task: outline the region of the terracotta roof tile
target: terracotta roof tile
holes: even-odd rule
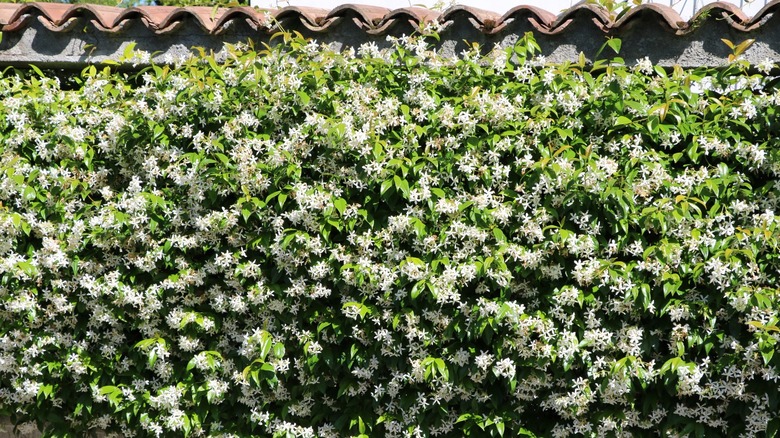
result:
[[[246,22],[256,29],[272,32],[276,27],[273,21],[296,20],[314,32],[325,32],[332,25],[344,19],[352,19],[359,28],[374,34],[388,31],[398,22],[408,22],[416,28],[421,23],[436,21],[461,25],[468,23],[478,31],[487,34],[499,32],[512,22],[525,21],[539,31],[548,34],[558,34],[565,31],[574,20],[589,20],[605,32],[613,32],[640,18],[657,22],[679,35],[691,31],[693,23],[712,18],[725,20],[733,29],[744,32],[751,31],[765,22],[780,8],[780,0],[773,0],[752,18],[746,16],[741,9],[730,3],[719,2],[707,4],[689,21],[683,20],[673,8],[658,4],[644,4],[634,8],[615,22],[605,8],[590,4],[578,4],[557,15],[537,7],[521,5],[513,8],[503,15],[467,6],[457,6],[441,12],[415,7],[392,10],[383,7],[352,4],[345,4],[330,10],[295,6],[272,10],[264,10],[248,7],[227,8],[215,10],[210,7],[141,6],[127,9],[86,4],[71,5],[56,3],[28,3],[20,4],[0,3],[0,32],[14,32],[26,28],[35,17],[53,32],[67,32],[78,19],[90,20],[100,31],[117,32],[129,21],[139,21],[155,33],[170,33],[189,19],[195,22],[207,33],[219,34],[234,21]]]
[[[391,10],[387,8],[375,6],[352,4],[343,4],[343,5],[336,7],[327,14],[326,19],[329,19],[337,17],[345,17],[354,16],[364,23],[373,26],[381,22],[384,18]]]
[[[213,7],[188,7],[156,6],[142,6],[127,9],[116,18],[121,19],[127,19],[140,18],[143,23],[149,28],[157,33],[167,33],[177,28],[185,19],[190,18],[194,19],[203,29],[210,33],[214,33],[216,28],[215,25],[227,10],[223,8],[215,11]]]
[[[229,9],[220,15],[218,19],[214,24],[215,34],[219,34],[234,20],[243,20],[249,24],[254,29],[259,29],[269,22],[271,15],[261,11],[259,12],[250,7],[238,7]]]
[[[425,8],[415,7],[407,7],[390,11],[384,15],[375,27],[367,32],[373,34],[385,34],[391,32],[392,28],[399,24],[406,23],[410,25],[413,29],[418,30],[421,23],[427,23],[435,21],[440,15],[440,12],[430,10]]]
[[[327,24],[326,18],[329,12],[328,10],[319,8],[291,6],[270,12],[270,16],[273,18],[270,29],[277,30],[277,27],[273,21],[280,22],[284,20],[298,20],[307,28],[314,31],[319,31],[323,30]]]
[[[556,21],[557,17],[555,14],[538,7],[533,6],[521,5],[508,10],[501,19],[501,24],[495,28],[497,32],[502,30],[509,22],[517,20],[526,20],[534,26],[538,31],[547,33],[552,24]]]
[[[473,7],[458,5],[446,11],[439,19],[442,23],[455,22],[462,22],[466,20],[474,27],[485,33],[492,33],[494,29],[501,24],[501,16],[494,12],[488,11]]]
[[[774,0],[765,5],[758,13],[753,16],[751,20],[751,24],[760,22],[764,21],[765,17],[772,15],[778,7],[777,5],[780,4],[780,1]]]
[[[642,16],[655,15],[655,18],[676,32],[684,32],[690,27],[688,22],[683,19],[674,9],[667,7],[662,7],[658,4],[643,4],[629,10],[629,11],[611,26],[615,28],[619,28],[632,20],[640,19]],[[700,9],[699,14],[702,14]]]

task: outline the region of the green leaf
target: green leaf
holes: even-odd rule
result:
[[[449,371],[444,360],[440,358],[436,358],[434,361],[434,364],[437,370],[438,374],[444,378],[444,380],[449,380]]]
[[[134,348],[143,350],[147,349],[153,345],[160,342],[161,338],[159,337],[154,337],[137,342],[134,346]]]
[[[317,328],[317,331],[318,335],[320,333],[326,328],[332,325],[331,324],[330,322],[323,322],[319,324]]]
[[[48,384],[44,384],[39,387],[38,395],[43,395],[44,398],[52,398],[50,397],[53,391],[53,385]]]
[[[269,334],[268,338],[264,336],[261,339],[260,344],[259,360],[264,361],[270,352],[272,347],[272,339]]]
[[[382,182],[380,190],[380,195],[384,195],[392,186],[393,188],[393,180],[389,179]]]
[[[766,438],[778,438],[778,430],[780,430],[780,418],[776,417],[770,421],[767,425],[766,432]]]
[[[135,41],[131,41],[127,43],[126,43],[124,48],[122,57],[120,59],[123,61],[127,61],[132,60],[135,56],[135,51],[136,43]]]
[[[762,357],[764,360],[765,365],[769,365],[773,357],[775,351],[775,347],[774,344],[768,344],[761,348],[761,353]]]
[[[525,428],[520,428],[518,432],[520,437],[537,438],[537,435],[531,431]]]
[[[425,290],[425,281],[423,280],[419,280],[421,281],[416,282],[412,288],[410,295],[413,300],[418,298],[417,297]]]
[[[302,90],[297,90],[297,94],[301,101],[302,105],[303,106],[307,106],[310,101],[310,96]]]
[[[664,296],[677,295],[679,288],[682,284],[679,282],[668,282],[663,285]]]
[[[361,319],[363,319],[367,314],[371,313],[370,309],[365,305],[362,303],[351,301],[352,302],[343,303],[342,308],[352,307],[356,308]]]
[[[102,395],[106,395],[111,405],[116,406],[120,404],[123,397],[121,389],[115,386],[107,385],[109,386],[104,386],[99,389],[99,393]]]
[[[183,422],[183,426],[184,436],[186,437],[190,435],[192,428],[192,427],[189,416],[185,414],[182,418]]]
[[[496,427],[498,431],[499,435],[503,437],[504,435],[505,430],[505,426],[503,421],[497,421],[495,424]]]
[[[613,50],[615,54],[619,54],[620,51],[622,46],[622,40],[618,38],[609,38],[607,41],[607,45]]]
[[[409,198],[410,192],[410,190],[408,182],[404,179],[400,178],[399,176],[395,175],[393,179],[395,187],[403,194],[405,198]]]
[[[41,70],[40,68],[33,64],[29,64],[29,68],[34,72],[40,77],[43,78],[43,77],[47,77]]]
[[[283,343],[278,342],[274,345],[273,349],[273,353],[276,358],[281,358],[283,357],[285,353],[285,348]]]
[[[678,368],[685,365],[685,362],[679,357],[675,357],[666,361],[660,371],[662,375],[670,371],[675,374]]]
[[[347,206],[347,201],[341,198],[338,198],[334,200],[334,206],[340,214],[341,215],[343,216]]]
[[[30,201],[35,200],[37,196],[35,188],[32,186],[26,186],[23,190],[23,199],[27,201]]]
[[[648,310],[650,306],[651,298],[651,290],[649,284],[643,283],[640,287],[640,292],[641,290],[640,296],[643,307],[644,310]]]
[[[467,413],[459,416],[455,423],[457,424],[463,422],[464,422],[477,418],[477,416],[473,414]]]
[[[147,358],[147,364],[149,368],[153,368],[158,358],[158,356],[156,350],[152,350],[149,354]]]

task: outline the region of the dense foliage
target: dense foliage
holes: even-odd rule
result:
[[[25,431],[40,427],[52,436],[83,436],[85,430],[109,430],[121,436],[527,436],[696,434],[705,436],[774,434],[778,425],[779,334],[778,113],[780,94],[767,62],[752,70],[739,59],[723,69],[664,70],[643,59],[624,67],[619,59],[590,65],[548,65],[528,35],[515,46],[483,57],[475,50],[450,59],[431,51],[424,38],[402,38],[387,51],[370,44],[340,54],[294,37],[273,49],[232,48],[224,64],[207,55],[129,75],[90,67],[68,84],[39,71],[6,72],[0,83],[0,411]]]

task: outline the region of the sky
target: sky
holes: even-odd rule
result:
[[[345,3],[367,4],[381,6],[391,9],[413,6],[422,6],[433,9],[445,9],[452,4],[466,5],[503,14],[513,7],[522,4],[527,4],[537,6],[556,14],[576,4],[578,0],[453,0],[413,0],[251,0],[253,5],[265,8],[278,8],[286,6],[306,6],[330,9]],[[713,2],[713,0],[654,0],[650,2],[671,5],[686,19],[692,16],[693,12],[705,4]],[[725,0],[743,8],[747,15],[751,16],[758,12],[767,1],[763,0],[746,1],[742,0]]]

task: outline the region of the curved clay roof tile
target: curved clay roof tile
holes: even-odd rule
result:
[[[555,34],[563,32],[574,20],[588,18],[599,28],[606,31],[611,27],[613,23],[609,12],[604,8],[594,4],[584,3],[580,3],[562,12],[550,26],[549,34]]]
[[[415,29],[423,22],[437,21],[451,25],[466,20],[479,31],[489,35],[497,33],[516,20],[527,20],[539,33],[558,34],[565,31],[574,21],[589,20],[605,32],[619,32],[626,24],[654,14],[659,21],[679,35],[695,30],[697,24],[709,19],[724,19],[737,31],[752,31],[768,21],[780,6],[780,0],[773,0],[750,19],[735,4],[719,2],[707,4],[689,21],[684,21],[672,7],[650,3],[634,7],[616,21],[605,8],[592,4],[578,4],[557,15],[533,6],[516,6],[503,15],[467,6],[456,6],[441,13],[424,8],[412,7],[393,10],[377,6],[345,4],[330,10],[305,7],[288,7],[266,11],[245,7],[215,9],[211,7],[142,6],[125,9],[116,7],[83,4],[71,5],[59,3],[28,3],[22,4],[0,3],[0,31],[7,32],[19,31],[29,26],[35,16],[48,29],[54,32],[66,32],[80,19],[90,20],[99,31],[118,32],[134,20],[139,20],[147,27],[157,34],[172,32],[191,19],[209,34],[221,34],[234,20],[243,20],[258,31],[272,32],[281,29],[272,22],[293,19],[312,31],[324,32],[338,20],[352,18],[359,28],[370,34],[383,34],[399,23],[408,22]]]
[[[368,31],[369,33],[379,35],[386,34],[396,25],[403,22],[409,23],[414,30],[419,31],[421,24],[437,21],[441,13],[424,8],[416,7],[407,7],[396,9],[385,15],[382,20],[378,23],[374,29]]]
[[[717,2],[708,4],[701,8],[689,22],[691,28],[695,27],[695,23],[699,22],[712,16],[725,19],[733,28],[742,31],[748,31],[749,24],[751,20],[744,13],[742,9],[733,4],[724,2]]]
[[[558,17],[554,14],[541,8],[535,6],[521,5],[513,8],[506,12],[502,18],[502,22],[511,19],[517,19],[517,17],[523,16],[527,19],[530,15],[535,18],[537,22],[541,23],[549,27],[553,24]]]
[[[521,5],[513,8],[506,12],[503,16],[499,18],[497,24],[490,33],[498,33],[504,30],[509,24],[519,20],[528,21],[538,32],[547,32],[550,24],[556,19],[555,15],[538,7],[526,5]]]
[[[298,19],[304,26],[313,31],[319,32],[325,30],[325,29],[329,23],[325,19],[329,11],[324,9],[308,7],[289,6],[279,10],[271,14],[273,21],[280,22],[287,19]],[[275,29],[279,26],[274,26],[270,29]]]
[[[390,13],[390,9],[382,7],[366,5],[352,4],[345,4],[335,8],[326,16],[326,20],[334,20],[340,18],[346,18],[351,17],[358,27],[364,29],[370,33],[373,33],[384,19]]]
[[[490,33],[501,24],[501,16],[497,13],[468,6],[460,6],[460,5],[449,9],[440,17],[440,21],[447,22],[459,20],[463,16],[467,17],[473,26],[483,33]]]
[[[780,0],[773,0],[768,3],[756,14],[752,17],[748,24],[750,26],[758,24],[763,23],[764,19],[769,17],[773,15],[780,7]]]
[[[683,31],[688,28],[688,22],[683,19],[676,10],[659,4],[647,3],[632,8],[611,25],[611,28],[618,29],[622,27],[627,23],[631,21],[638,20],[643,16],[650,14],[654,15],[658,18],[660,22],[668,26],[672,31],[677,32]]]
[[[252,27],[257,30],[267,25],[271,15],[263,11],[258,11],[251,7],[244,6],[240,7],[234,7],[229,9],[220,15],[214,26],[213,33],[220,34],[228,26],[231,21],[238,20],[243,18]]]
[[[218,18],[226,9],[222,8],[204,7],[168,7],[164,10],[158,12],[157,7],[145,6],[133,8],[141,11],[149,24],[150,28],[159,34],[167,33],[171,32],[181,26],[187,17],[194,19],[205,30],[209,33],[212,33]]]

